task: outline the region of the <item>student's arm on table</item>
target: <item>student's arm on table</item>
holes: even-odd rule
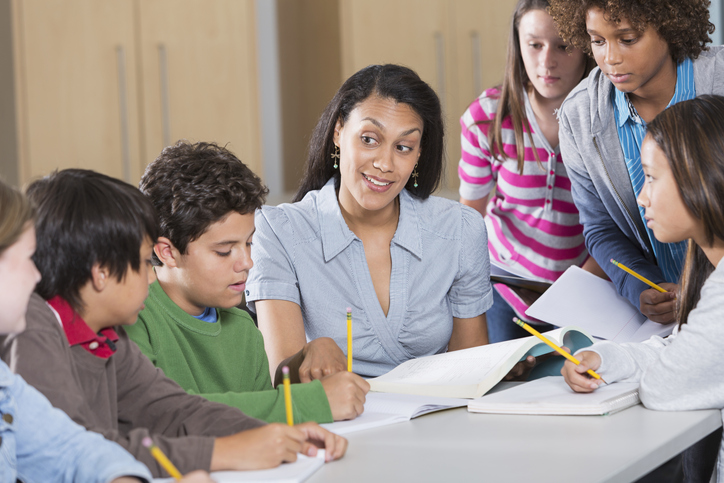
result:
[[[724,408],[724,354],[721,350],[721,342],[724,338],[724,326],[721,322],[722,307],[724,303],[724,293],[721,283],[706,283],[695,311],[690,312],[688,321],[677,334],[662,339],[655,336],[644,342],[619,344],[608,342],[598,343],[591,347],[601,358],[600,374],[607,382],[622,381],[639,382],[641,402],[648,408],[667,411]]]
[[[370,386],[362,379],[351,374],[345,378],[343,373],[338,373],[339,377],[335,375],[307,383],[291,385],[295,423],[314,421],[320,423],[328,423],[334,420],[354,419],[364,410],[365,394]],[[239,408],[246,414],[270,422],[286,422],[285,398],[282,385],[274,389],[270,380],[268,359],[265,352],[263,339],[260,333],[256,332],[258,336],[254,342],[255,366],[246,367],[248,373],[245,377],[249,380],[253,377],[253,387],[249,387],[246,392],[229,392],[200,395],[210,400]],[[193,390],[188,392],[194,394]]]
[[[271,373],[275,374],[274,382],[277,387],[282,381],[281,368],[286,365],[290,368],[290,378],[293,383],[320,380],[327,396],[334,420],[352,419],[362,413],[366,394],[369,390],[369,384],[363,379],[355,374],[346,372],[347,364],[346,356],[331,338],[318,338],[307,344],[300,307],[296,303],[282,300],[260,300],[255,302],[259,327],[264,337],[264,343]]]
[[[341,458],[345,454],[348,443],[346,439],[322,428],[316,423],[308,422],[292,426],[279,423],[275,423],[262,427],[249,430],[231,436],[216,438],[211,465],[211,470],[246,470],[272,468],[277,466],[284,462],[294,462],[297,458],[297,452],[310,456],[315,456],[318,448],[326,449],[325,460],[330,461]]]
[[[121,368],[117,373],[119,396],[119,421],[137,422],[131,426],[141,426],[155,431],[154,441],[171,459],[185,463],[189,460],[201,458],[194,467],[180,471],[200,468],[214,470],[242,470],[270,468],[286,461],[294,461],[299,450],[308,455],[316,454],[316,447],[326,447],[331,451],[327,461],[343,456],[347,443],[313,423],[307,423],[294,427],[278,424],[265,425],[261,422],[244,414],[237,409],[188,394],[173,381],[163,375],[162,371],[154,367],[133,342],[127,340],[127,336],[121,331],[118,335],[130,345],[125,358],[116,362]],[[176,453],[175,459],[170,455]]]
[[[610,263],[610,259],[615,259],[655,283],[661,284],[665,279],[659,267],[646,259],[640,247],[624,235],[605,207],[591,178],[575,143],[566,117],[563,113],[559,118],[560,122],[559,136],[562,156],[571,184],[571,193],[579,213],[579,219],[584,228],[584,236],[587,249],[608,277],[615,285],[619,294],[627,298],[635,307],[639,307],[642,313],[656,322],[667,323],[675,319],[671,309],[674,303],[673,295],[667,295],[648,297],[646,304],[642,299],[642,292],[654,289]]]

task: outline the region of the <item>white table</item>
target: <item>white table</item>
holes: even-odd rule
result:
[[[309,479],[309,483],[332,482],[367,482],[438,481],[453,482],[462,481],[559,483],[576,482],[627,482],[639,478],[721,426],[721,412],[717,410],[678,412],[660,412],[648,410],[639,405],[610,416],[516,416],[473,414],[462,408],[426,415],[412,421],[350,434],[348,452],[342,460],[325,465]]]

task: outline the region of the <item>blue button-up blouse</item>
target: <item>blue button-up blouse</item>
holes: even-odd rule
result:
[[[382,375],[406,360],[445,351],[452,332],[453,317],[469,318],[484,314],[493,303],[489,274],[489,263],[485,225],[479,213],[454,201],[436,197],[420,200],[403,189],[399,196],[400,214],[397,229],[391,243],[390,306],[386,317],[379,303],[369,271],[362,242],[348,227],[341,213],[333,179],[320,190],[310,192],[299,203],[265,206],[257,214],[252,256],[254,263],[247,284],[246,301],[253,311],[255,301],[269,299],[291,301],[301,306],[307,341],[320,337],[331,337],[346,354],[346,307],[352,307],[354,372],[366,376]]]

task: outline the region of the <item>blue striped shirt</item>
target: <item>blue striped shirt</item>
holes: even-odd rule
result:
[[[641,163],[641,145],[645,136],[647,127],[645,121],[641,119],[627,94],[615,89],[615,95],[613,100],[619,138],[627,167],[634,191],[637,198],[643,187],[645,178]],[[677,283],[683,267],[687,246],[687,241],[675,243],[662,243],[655,238],[651,229],[647,227],[646,229],[659,265],[667,282]],[[688,58],[677,65],[677,78],[674,95],[666,108],[682,101],[693,99],[696,95],[695,88],[693,62]],[[646,221],[644,217],[645,209],[639,206],[639,212],[646,226]]]

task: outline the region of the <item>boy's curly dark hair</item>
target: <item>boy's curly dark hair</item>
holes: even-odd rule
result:
[[[713,33],[715,27],[709,20],[710,0],[550,0],[549,12],[553,18],[563,39],[572,45],[580,48],[590,55],[591,51],[590,37],[586,29],[586,15],[591,8],[599,8],[605,13],[605,17],[616,23],[626,19],[634,29],[642,32],[650,24],[668,44],[672,58],[678,63],[686,58],[696,59],[701,52],[709,48],[705,45],[712,42],[709,34]]]
[[[227,149],[212,143],[201,142],[193,144],[180,140],[176,145],[166,147],[158,157],[146,168],[139,185],[140,190],[150,199],[158,212],[162,236],[167,237],[182,254],[186,253],[189,244],[204,234],[210,225],[226,217],[229,213],[252,214],[264,204],[268,190],[256,174]],[[162,265],[154,253],[153,260],[155,265]]]

